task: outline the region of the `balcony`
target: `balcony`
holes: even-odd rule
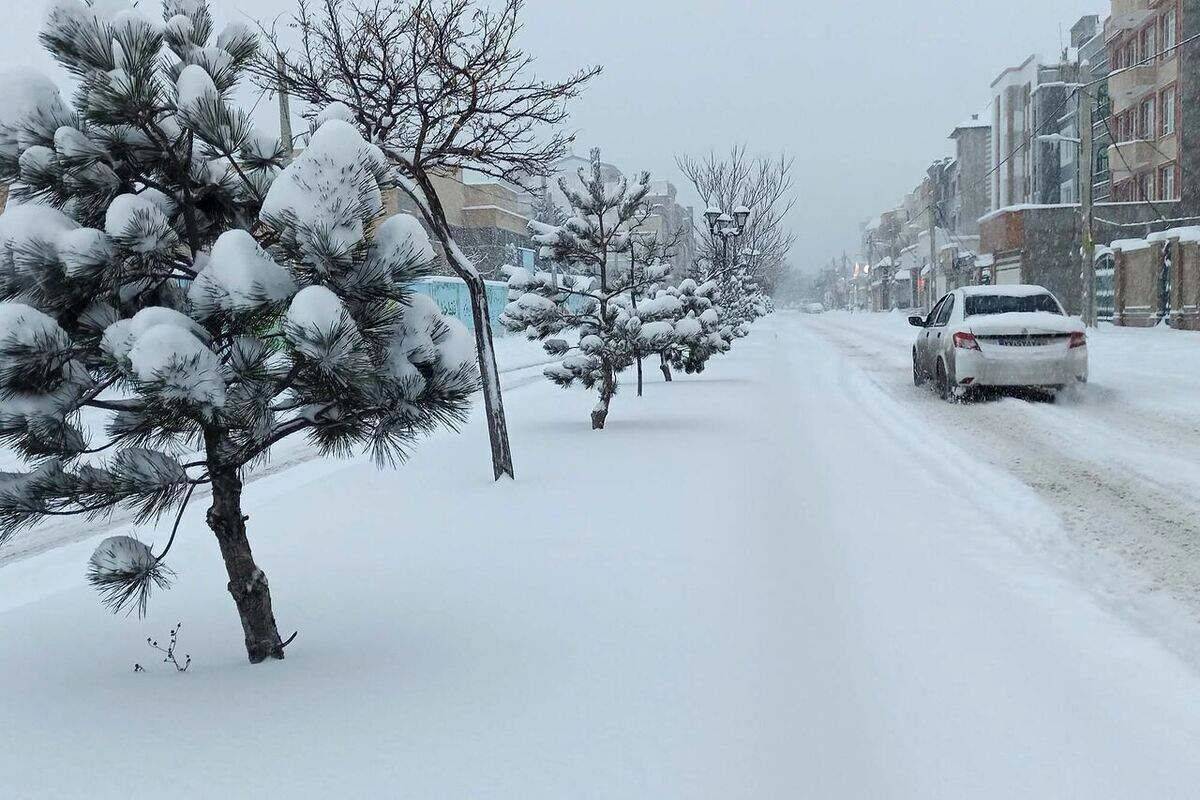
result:
[[[1112,0],[1111,15],[1105,26],[1105,35],[1106,41],[1110,41],[1123,33],[1137,30],[1150,19],[1154,12],[1151,7],[1152,0]]]
[[[1158,87],[1158,67],[1152,63],[1128,68],[1109,77],[1109,95],[1111,99],[1113,113],[1120,113],[1134,105],[1144,96]]]
[[[1112,145],[1109,149],[1109,165],[1113,182],[1118,183],[1147,170],[1153,165],[1156,159],[1156,154],[1153,142],[1142,140],[1135,140]]]

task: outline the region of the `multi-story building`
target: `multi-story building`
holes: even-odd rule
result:
[[[467,175],[461,168],[433,178],[433,183],[456,241],[485,277],[503,279],[503,267],[510,265],[532,266],[534,250],[529,239],[528,222],[532,213],[527,193],[515,186],[479,175]],[[386,213],[393,214],[402,211],[413,213],[416,209],[404,194],[394,189],[386,194]],[[449,265],[442,260],[441,274],[450,274]]]
[[[978,219],[991,210],[991,195],[987,180],[992,163],[992,124],[979,114],[973,114],[969,119],[954,128],[949,137],[954,142],[956,168],[951,185],[946,211],[949,228],[960,237],[977,237],[979,230]]]
[[[1097,15],[1082,17],[1071,30],[1072,44],[1077,50],[1080,67],[1080,82],[1086,85],[1080,88],[1084,97],[1078,99],[1090,98],[1093,103],[1092,157],[1093,183],[1092,193],[1094,203],[1108,202],[1112,197],[1109,161],[1109,148],[1112,142],[1109,132],[1108,118],[1111,112],[1108,88],[1109,61],[1107,45],[1104,33],[1107,25]],[[1064,159],[1078,159],[1078,148],[1064,147]],[[1075,160],[1075,172],[1082,175]],[[1076,194],[1077,200],[1082,195]]]
[[[670,260],[678,275],[683,275],[695,259],[697,251],[695,237],[694,212],[693,207],[681,205],[678,201],[678,191],[674,184],[666,180],[654,180],[651,184],[646,200],[651,214],[642,227],[654,233],[661,242],[678,242]]]
[[[1124,202],[1183,200],[1186,208],[1195,208],[1200,189],[1185,178],[1200,168],[1200,141],[1200,109],[1183,101],[1196,91],[1200,56],[1194,47],[1179,48],[1180,42],[1200,31],[1200,0],[1114,0],[1104,34],[1112,73],[1107,85],[1112,114],[1105,120],[1113,138],[1109,153],[1113,199]]]
[[[1025,143],[1033,128],[1032,93],[1038,79],[1038,57],[1033,54],[1019,65],[1005,69],[991,84],[992,159],[995,169],[992,175],[991,208],[1000,208],[1032,202],[1032,161]]]

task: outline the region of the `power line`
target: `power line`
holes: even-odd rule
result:
[[[1114,143],[1114,148],[1123,165],[1131,176],[1134,176],[1135,172],[1129,164],[1122,151],[1115,136],[1112,131],[1107,116],[1102,118],[1105,129],[1111,139]],[[1149,197],[1143,197],[1141,200],[1147,204],[1158,218],[1158,221],[1165,221],[1166,217],[1163,214]]]
[[[1059,105],[1033,132],[1029,134],[1000,161],[981,177],[979,181],[971,186],[976,188],[987,183],[992,177],[1042,133],[1048,123],[1060,121],[1062,111],[1071,99],[1079,95],[1092,102],[1095,98],[1083,90],[1102,83],[1106,83],[1109,79],[1140,66],[1152,63],[1157,59],[1177,50],[1200,39],[1200,32],[1135,64],[1110,72],[1103,77],[1086,83],[1076,84]],[[1111,140],[1116,144],[1116,139],[1109,126],[1107,114],[1100,117]],[[938,201],[933,201],[916,214],[920,216],[936,207]],[[1166,221],[1160,212],[1147,200],[1161,221]],[[1084,154],[1080,152],[1080,157],[1093,158],[1092,154]],[[1124,157],[1118,148],[1118,154],[1124,162]]]
[[[1200,34],[1195,34],[1169,48],[1160,51],[1134,64],[1110,72],[1103,77],[1080,85],[1084,88],[1106,82],[1116,76],[1136,68],[1142,66],[1152,63],[1157,59],[1177,50],[1188,44],[1200,39]]]

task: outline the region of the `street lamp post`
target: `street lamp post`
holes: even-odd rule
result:
[[[1078,148],[1077,164],[1080,189],[1081,235],[1081,256],[1083,272],[1082,318],[1087,327],[1097,327],[1096,277],[1093,204],[1094,163],[1093,142],[1093,103],[1096,99],[1087,93],[1082,85],[1077,85],[1078,101],[1077,115],[1078,137],[1070,137],[1055,133],[1036,137],[1039,142],[1057,145],[1072,145]],[[1082,62],[1082,68],[1087,69],[1087,62]]]
[[[713,205],[708,208],[704,215],[711,237],[721,242],[721,270],[728,269],[728,254],[729,242],[740,237],[746,232],[752,211],[746,205],[740,205],[733,211],[732,215]]]

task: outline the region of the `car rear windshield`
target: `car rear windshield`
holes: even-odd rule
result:
[[[1049,294],[1035,294],[1023,296],[999,295],[968,295],[965,299],[964,316],[974,316],[1013,313],[1046,312],[1061,315],[1062,311],[1056,300]]]

